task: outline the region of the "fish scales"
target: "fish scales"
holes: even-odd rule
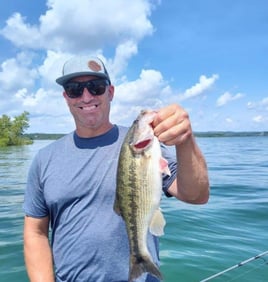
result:
[[[155,113],[150,111],[142,111],[128,132],[121,149],[118,165],[116,197],[114,208],[116,212],[122,216],[125,222],[129,239],[130,251],[130,262],[129,281],[132,281],[138,277],[144,272],[148,272],[162,280],[161,274],[157,266],[153,262],[147,246],[147,234],[155,213],[157,217],[156,223],[161,225],[159,230],[162,230],[165,223],[161,213],[159,222],[159,208],[162,191],[162,177],[160,167],[161,152],[160,145],[157,139],[154,135],[151,125]]]
[[[141,163],[134,165],[133,164],[129,166],[136,169],[130,169],[129,172],[128,178],[130,181],[128,185],[130,189],[128,196],[125,200],[125,207],[127,210],[129,220],[129,224],[127,227],[130,229],[128,233],[130,234],[133,245],[133,252],[138,255],[139,251],[139,247],[140,239],[145,240],[144,236],[148,235],[142,230],[136,227],[146,224],[149,219],[145,215],[149,213],[152,208],[153,204],[150,200],[153,196],[153,189],[149,190],[147,186],[146,179],[150,179],[151,171],[149,173],[149,169],[145,169],[147,168],[149,163],[147,164],[142,164],[143,160],[139,159],[135,161]],[[141,188],[140,191],[134,188],[138,185]],[[140,170],[137,169],[140,168]],[[138,238],[138,240],[135,239]]]

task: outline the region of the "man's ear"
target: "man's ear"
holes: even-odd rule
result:
[[[110,101],[112,101],[114,96],[114,86],[112,85],[110,85],[108,90],[108,94]]]

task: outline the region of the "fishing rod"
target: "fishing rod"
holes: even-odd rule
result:
[[[250,258],[241,262],[226,269],[211,276],[200,281],[201,282],[205,282],[213,279],[214,278],[218,277],[236,268],[243,266],[248,263],[252,261],[263,257],[268,254],[268,250],[264,252]],[[268,263],[265,259],[263,260],[267,263]]]

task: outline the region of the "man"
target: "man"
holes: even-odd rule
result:
[[[114,97],[114,87],[111,83],[108,73],[102,61],[97,58],[74,57],[65,63],[63,70],[63,75],[55,81],[64,87],[63,95],[73,116],[76,127],[75,131],[54,142],[45,148],[40,150],[33,161],[29,172],[24,205],[25,214],[24,237],[25,260],[28,274],[32,282],[69,281],[91,281],[95,282],[128,281],[129,254],[127,234],[123,220],[113,210],[116,185],[116,172],[119,153],[127,128],[111,124],[109,115],[111,103]],[[163,155],[169,162],[171,176],[163,178],[163,190],[167,196],[173,196],[185,202],[200,204],[207,203],[209,195],[209,184],[206,165],[205,161],[195,141],[188,115],[179,105],[171,105],[159,110],[153,123],[154,133],[163,144],[176,147],[176,156],[170,155],[169,150],[163,149]],[[158,242],[156,238],[149,234],[148,239],[149,248],[155,263],[158,263]],[[158,281],[153,277],[149,275],[141,277],[139,281]],[[48,239],[49,225],[51,226],[51,240]]]

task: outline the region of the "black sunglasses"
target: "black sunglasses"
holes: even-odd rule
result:
[[[106,79],[94,79],[96,80],[91,80],[83,82],[78,82],[74,81],[65,83],[63,87],[66,93],[69,98],[77,98],[83,95],[84,88],[85,88],[94,96],[96,96],[104,94],[106,89],[106,86],[110,85],[110,82]]]

